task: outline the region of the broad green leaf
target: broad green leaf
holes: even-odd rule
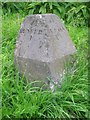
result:
[[[28,8],[35,8],[35,6],[40,5],[42,4],[39,2],[34,2],[30,4],[29,3]]]
[[[46,9],[43,5],[42,7],[40,7],[39,13],[46,13]]]
[[[57,2],[53,2],[53,6],[60,7],[60,6]]]
[[[49,4],[50,10],[53,8],[52,3],[51,1]]]
[[[34,9],[30,9],[29,12],[29,14],[33,14],[34,13]]]
[[[55,10],[54,8],[53,13],[60,17],[60,14],[58,10],[56,8]]]

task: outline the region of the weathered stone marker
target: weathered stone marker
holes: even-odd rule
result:
[[[54,14],[36,14],[38,15],[33,15],[27,16],[23,23],[22,23],[17,41],[16,45],[15,54],[15,64],[17,65],[20,72],[21,73],[30,81],[37,80],[42,81],[42,83],[49,84],[50,84],[51,89],[55,86],[52,84],[51,83],[48,78],[52,79],[52,81],[56,84],[60,83],[61,81],[62,83],[61,78],[65,71],[65,67],[64,66],[65,62],[67,62],[70,57],[70,55],[73,55],[76,50],[74,45],[70,38],[66,29],[63,24],[60,20],[59,17]]]

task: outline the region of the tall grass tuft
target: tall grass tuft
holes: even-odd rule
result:
[[[43,90],[36,87],[32,87],[32,83],[26,84],[24,81],[24,77],[20,76],[18,71],[15,67],[14,62],[14,51],[17,37],[21,22],[22,22],[24,18],[19,14],[13,14],[11,15],[5,15],[3,16],[2,43],[2,117],[5,118],[70,118],[78,118],[76,119],[84,118],[84,119],[88,118],[88,111],[89,107],[88,100],[88,80],[87,76],[88,72],[87,67],[88,64],[87,59],[87,51],[88,47],[87,42],[87,30],[88,30],[86,26],[80,27],[74,27],[67,24],[65,24],[73,41],[75,44],[77,50],[77,54],[75,56],[74,69],[71,73],[67,73],[63,80],[63,83],[60,89],[58,87],[55,92],[53,92],[49,90],[43,91]]]

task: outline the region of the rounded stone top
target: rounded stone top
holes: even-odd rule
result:
[[[32,14],[25,17],[35,17],[40,16],[38,17],[43,16],[41,17],[50,16],[55,16],[59,18],[56,14],[49,13],[45,14]]]
[[[21,25],[20,32],[19,30],[19,35],[17,41],[15,52],[15,56],[20,57],[31,59],[35,59],[35,60],[47,62],[52,61],[56,59],[63,58],[61,57],[66,56],[74,53],[75,51],[76,50],[74,45],[63,23],[62,23],[57,15],[49,13],[50,14],[36,14],[27,16]]]

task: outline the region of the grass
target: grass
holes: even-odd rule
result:
[[[80,118],[84,118],[84,119],[88,118],[89,113],[88,111],[89,107],[88,102],[88,80],[87,76],[88,72],[87,67],[88,64],[87,59],[87,52],[88,46],[87,42],[88,36],[88,30],[86,26],[80,27],[76,27],[65,24],[73,41],[74,42],[77,49],[77,53],[75,56],[75,68],[72,74],[67,74],[62,85],[61,89],[57,89],[56,91],[52,93],[51,91],[42,91],[41,89],[35,88],[31,86],[31,83],[27,84],[24,82],[24,78],[19,76],[18,70],[15,68],[14,61],[14,52],[16,41],[16,40],[20,26],[20,25],[24,18],[24,16],[17,14],[13,14],[11,15],[7,15],[2,18],[3,22],[2,33],[2,117],[5,118],[43,118],[41,117],[48,118],[75,118],[79,119]]]

